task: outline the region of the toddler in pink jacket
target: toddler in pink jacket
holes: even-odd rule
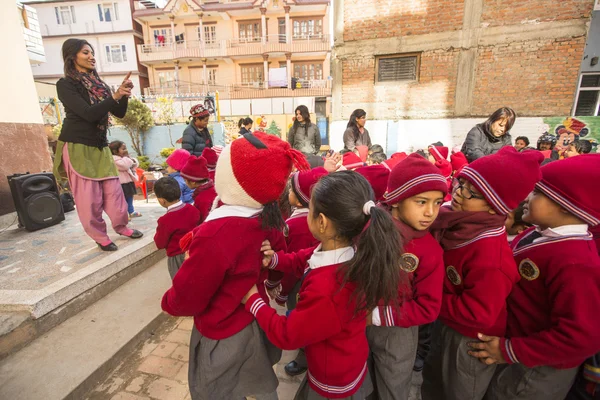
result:
[[[134,158],[130,158],[128,154],[127,148],[125,143],[117,140],[110,143],[109,147],[113,155],[113,158],[119,172],[119,177],[120,181],[128,207],[129,219],[142,216],[142,214],[134,210],[133,199],[136,192],[135,182],[138,180],[135,170],[138,166],[138,161]]]

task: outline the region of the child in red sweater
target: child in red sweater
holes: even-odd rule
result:
[[[423,400],[482,400],[495,371],[495,365],[486,365],[469,356],[467,344],[477,338],[477,334],[482,332],[488,335],[504,336],[506,324],[506,299],[520,277],[506,237],[505,223],[506,215],[528,196],[540,177],[539,165],[544,157],[537,151],[518,152],[512,147],[504,147],[496,154],[480,158],[462,169],[453,190],[451,208],[442,207],[432,231],[444,250],[445,279],[439,320],[434,328],[432,349],[425,363],[421,391]]]
[[[311,233],[308,225],[307,216],[309,211],[308,207],[313,186],[324,176],[328,173],[322,166],[308,171],[302,171],[293,173],[290,179],[291,183],[288,198],[291,205],[295,208],[290,218],[285,221],[289,230],[286,238],[287,252],[297,252],[304,249],[313,248],[318,245],[318,241]],[[297,295],[300,289],[300,280],[293,274],[285,274],[282,283],[282,289],[276,299],[279,304],[286,303],[289,311],[295,310],[297,300]],[[305,372],[307,368],[307,364],[304,349],[300,348],[298,354],[295,359],[286,365],[284,369],[288,375],[293,376],[299,375]]]
[[[399,286],[399,294],[404,297],[402,306],[397,311],[391,306],[381,305],[372,310],[372,326],[367,327],[367,336],[373,360],[371,373],[376,383],[377,398],[395,400],[403,400],[408,399],[411,386],[413,368],[417,352],[419,326],[433,322],[438,317],[442,299],[442,285],[444,273],[443,252],[440,246],[428,231],[437,216],[447,189],[445,177],[440,174],[438,169],[418,154],[413,153],[395,166],[391,172],[383,202],[390,207],[397,229],[404,244],[404,252],[401,256],[401,273],[410,284]]]
[[[209,178],[209,173],[206,160],[202,157],[190,156],[186,164],[183,168],[180,173],[184,179],[187,186],[194,191],[192,195],[194,206],[199,212],[200,216],[199,223],[204,222],[212,207],[217,194],[214,188],[213,180]]]
[[[166,249],[168,258],[168,269],[172,280],[183,263],[185,255],[179,244],[182,237],[192,230],[198,225],[199,213],[192,205],[183,203],[180,199],[181,193],[178,182],[174,178],[168,177],[163,177],[156,182],[154,186],[154,192],[160,205],[167,209],[167,213],[158,219],[158,223],[154,239],[156,245],[158,249]]]
[[[173,281],[173,286],[163,296],[162,309],[173,316],[194,316],[194,324],[190,343],[189,388],[193,400],[238,399],[253,395],[257,400],[277,399],[276,389],[279,382],[271,366],[280,359],[281,351],[272,346],[254,320],[253,316],[240,302],[252,285],[258,285],[260,298],[269,302],[265,288],[265,281],[269,271],[261,269],[262,260],[261,245],[268,238],[276,249],[285,249],[285,241],[282,232],[285,223],[276,202],[283,191],[294,163],[300,170],[308,168],[303,155],[275,136],[261,133],[253,133],[234,141],[221,152],[216,170],[216,191],[223,205],[211,212],[207,219],[194,232],[187,258]]]
[[[365,332],[367,311],[373,309],[381,299],[390,304],[398,301],[400,240],[389,213],[375,206],[373,192],[365,178],[353,171],[342,171],[323,176],[313,189],[309,208],[308,223],[311,234],[322,243],[315,249],[307,249],[294,254],[273,253],[267,243],[264,265],[288,272],[294,271],[302,281],[297,308],[287,316],[279,316],[261,297],[254,286],[244,298],[247,310],[253,313],[270,340],[282,349],[295,349],[304,346],[308,363],[308,372],[296,395],[296,399],[363,399],[373,390],[367,369],[368,345]]]
[[[583,155],[548,164],[541,168],[542,178],[529,198],[524,214],[524,220],[538,226],[529,229],[513,241],[513,253],[522,278],[508,298],[508,318],[506,335],[480,335],[481,343],[470,344],[475,350],[470,353],[487,364],[509,364],[499,367],[486,396],[491,399],[562,400],[569,391],[580,366],[586,358],[600,350],[600,320],[597,313],[600,308],[600,258],[587,227],[600,225],[600,204],[598,200],[599,191],[588,183],[600,181],[600,155]]]

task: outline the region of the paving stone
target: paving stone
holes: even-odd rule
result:
[[[184,365],[177,374],[174,379],[178,381],[187,385],[188,383],[188,375],[189,365],[190,364],[186,363]]]
[[[167,342],[163,342],[159,344],[158,344],[154,351],[153,350],[152,355],[153,355],[161,357],[166,357],[170,356],[173,352],[179,345],[176,343]],[[172,357],[175,358],[177,357]]]
[[[139,367],[138,371],[144,372],[150,374],[168,378],[172,378],[178,374],[179,370],[185,365],[182,362],[168,358],[159,357],[151,355],[145,359]]]
[[[120,392],[111,398],[111,400],[150,400],[149,397],[137,395],[125,392]]]
[[[176,329],[170,333],[165,340],[168,342],[176,343],[180,344],[189,345],[190,341],[190,337],[191,335],[190,333],[180,329]]]
[[[128,392],[132,392],[136,393],[140,391],[144,384],[146,380],[146,376],[142,374],[140,374],[140,375],[133,379],[125,389]]]
[[[188,386],[175,381],[163,378],[160,378],[149,385],[147,389],[148,394],[153,398],[160,400],[183,400],[188,393]]]
[[[280,400],[293,400],[297,391],[299,386],[297,383],[285,382],[280,382],[277,391],[279,399]]]
[[[179,323],[178,328],[179,329],[187,331],[191,331],[194,326],[194,322],[193,318],[185,318]]]
[[[170,357],[187,363],[189,360],[189,347],[184,345],[179,345],[175,351],[174,350],[170,356]]]

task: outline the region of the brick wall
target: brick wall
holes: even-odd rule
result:
[[[441,32],[461,29],[463,17],[464,0],[420,0],[412,1],[396,0],[392,1],[386,0],[374,0],[370,1],[358,0],[344,0],[344,41],[348,41],[391,37],[403,35],[415,35],[434,32]]]
[[[585,43],[584,37],[570,39],[523,42],[516,42],[501,46],[480,47],[478,53],[477,78],[473,96],[472,115],[486,115],[490,110],[506,105],[518,110],[521,116],[538,116],[569,115],[577,83],[578,72]]]
[[[492,26],[496,26],[516,24],[520,24],[527,21],[532,21],[536,20],[540,22],[553,21],[562,21],[583,18],[589,18],[594,6],[594,0],[562,0],[558,1],[546,0],[485,0],[481,21],[487,25]]]

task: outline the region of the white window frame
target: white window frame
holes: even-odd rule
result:
[[[118,3],[114,2],[115,3],[98,3],[97,5],[99,13],[99,18],[100,22],[109,22],[118,21],[119,19]],[[108,10],[110,19],[106,19],[106,10]]]
[[[58,25],[67,25],[76,24],[76,20],[74,6],[56,6],[55,8],[54,6],[56,19]],[[66,12],[69,16],[69,21],[67,24],[65,21],[64,14],[62,14]]]
[[[105,52],[105,56],[107,63],[118,64],[127,63],[127,53],[126,48],[128,47],[124,44],[104,44]],[[114,61],[113,51],[116,46],[120,52],[121,61]]]
[[[584,76],[595,75],[600,75],[600,72],[588,72],[584,73],[581,73],[579,77],[578,82],[577,88],[575,96],[571,113],[572,116],[576,116],[576,112],[577,106],[579,99],[580,93],[583,91],[596,91],[600,92],[600,90],[600,86],[596,87],[588,87],[582,88],[581,86]],[[596,101],[594,116],[599,116],[600,100],[600,93],[599,93],[598,97]]]

